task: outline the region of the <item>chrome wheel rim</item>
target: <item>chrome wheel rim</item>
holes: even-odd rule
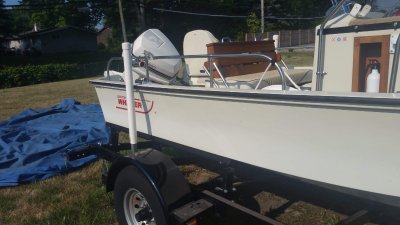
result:
[[[154,225],[156,224],[153,216],[152,215],[152,211],[146,199],[143,194],[136,189],[132,188],[131,188],[126,191],[126,192],[124,196],[124,212],[126,220],[128,225]]]

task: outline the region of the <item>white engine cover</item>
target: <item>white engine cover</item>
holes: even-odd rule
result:
[[[171,42],[160,30],[156,29],[149,29],[141,34],[134,42],[133,47],[133,56],[144,56],[144,51],[149,52],[155,56],[163,56],[180,55],[176,49]],[[163,84],[170,84],[174,80],[176,75],[180,69],[182,64],[181,59],[164,59],[160,60],[149,60],[149,67],[152,69],[149,72],[150,79],[151,81]],[[146,69],[142,67],[134,67],[133,70],[135,72],[141,77],[146,77]]]

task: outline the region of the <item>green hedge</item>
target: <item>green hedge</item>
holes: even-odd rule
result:
[[[22,86],[41,83],[51,82],[64,80],[78,78],[77,74],[79,73],[77,64],[46,64],[44,65],[37,65],[11,66],[6,66],[0,67],[0,88],[6,88]]]

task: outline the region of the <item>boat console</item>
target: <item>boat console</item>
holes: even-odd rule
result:
[[[316,28],[318,44],[316,45],[314,57],[314,69],[317,73],[313,80],[313,89],[319,91],[348,92],[366,92],[366,82],[368,74],[370,74],[373,63],[379,64],[380,81],[379,86],[379,93],[393,92],[393,90],[389,90],[389,86],[395,87],[399,87],[400,83],[396,80],[397,72],[397,66],[393,64],[396,42],[399,35],[400,17],[400,9],[398,1],[390,0],[388,1],[376,1],[362,5],[354,2],[356,1],[347,1],[342,4],[337,6],[337,11],[331,18],[327,18],[321,25]]]

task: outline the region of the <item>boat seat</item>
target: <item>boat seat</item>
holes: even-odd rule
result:
[[[237,76],[229,77],[225,78],[229,88],[240,89],[255,89],[263,73],[252,73],[254,74],[249,74]],[[286,72],[293,81],[298,85],[303,85],[312,82],[312,70],[306,69],[287,69]],[[272,70],[267,72],[260,84],[259,89],[272,85],[277,85],[281,84],[281,80],[278,70]],[[224,84],[220,78],[215,78],[216,82],[220,88],[225,88]],[[290,82],[285,76],[286,82],[290,87]],[[209,86],[209,80],[206,80],[207,86]]]
[[[184,55],[200,55],[207,54],[207,44],[214,43],[219,43],[218,39],[215,38],[213,34],[206,30],[196,30],[189,32],[185,35],[183,45],[183,51]],[[195,86],[205,86],[205,81],[208,77],[204,71],[202,67],[204,63],[208,59],[202,58],[185,58],[185,67],[186,72],[189,77],[189,81],[190,85]]]
[[[117,81],[123,82],[124,80],[124,76],[123,72],[121,72],[110,70],[109,72],[109,76],[108,78],[107,71],[104,71],[103,75],[104,77],[100,79],[104,80]],[[134,79],[137,79],[135,76]]]

